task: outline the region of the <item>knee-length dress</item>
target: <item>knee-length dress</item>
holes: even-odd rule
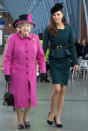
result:
[[[65,29],[58,29],[57,37],[56,35],[55,37],[50,35],[48,31],[48,27],[46,27],[44,32],[43,47],[45,54],[49,45],[50,46],[49,55],[50,72],[51,73],[52,83],[55,84],[67,85],[68,83],[69,76],[70,70],[70,58],[72,59],[73,65],[78,65],[78,62],[76,50],[74,42],[74,34],[72,26],[70,24],[66,24],[65,27]],[[56,50],[56,46],[66,46],[68,47],[69,45],[69,48],[57,49]]]

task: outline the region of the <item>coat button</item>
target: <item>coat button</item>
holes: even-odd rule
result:
[[[28,65],[25,66],[28,67]]]
[[[29,72],[26,72],[27,75]]]
[[[28,60],[28,58],[25,59]]]
[[[26,53],[28,53],[28,50],[26,50]]]

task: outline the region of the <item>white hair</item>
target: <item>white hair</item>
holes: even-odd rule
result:
[[[19,25],[19,29],[20,28],[22,24],[27,23],[31,25],[31,29],[32,28],[35,26],[31,23],[27,22],[24,22],[17,25]]]

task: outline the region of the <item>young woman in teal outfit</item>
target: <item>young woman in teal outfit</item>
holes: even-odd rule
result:
[[[49,44],[50,43],[49,61],[50,65],[50,71],[52,80],[53,88],[54,89],[51,96],[51,106],[50,111],[48,117],[47,123],[51,125],[52,125],[54,121],[57,127],[61,127],[63,126],[60,120],[60,118],[63,102],[64,104],[64,98],[66,86],[67,86],[69,77],[70,69],[70,58],[72,58],[73,63],[74,67],[73,67],[75,72],[76,71],[78,70],[78,62],[76,50],[73,37],[73,30],[71,25],[67,23],[66,19],[64,15],[63,8],[63,4],[61,3],[56,3],[51,9],[50,24],[45,28],[44,35],[44,40],[43,47],[45,54]],[[57,104],[57,107],[56,114],[54,114],[55,105]]]

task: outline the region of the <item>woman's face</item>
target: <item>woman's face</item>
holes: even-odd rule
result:
[[[20,31],[20,27],[17,26],[16,29],[17,33],[18,32]]]
[[[22,23],[20,27],[20,30],[23,36],[28,36],[30,31],[31,31],[32,25],[33,24],[27,23]]]
[[[53,19],[55,22],[57,24],[61,22],[62,22],[63,16],[64,16],[62,12],[60,11],[58,11],[53,14]]]
[[[87,45],[86,44],[85,38],[82,42],[83,46]]]

